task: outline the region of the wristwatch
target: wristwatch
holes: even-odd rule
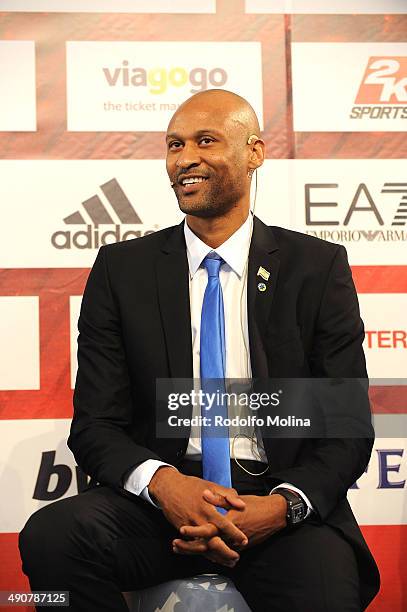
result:
[[[286,518],[288,526],[294,526],[299,524],[305,519],[307,510],[306,505],[303,499],[296,493],[288,489],[284,488],[279,488],[271,493],[271,495],[276,494],[282,495],[286,499],[287,503],[287,511]]]

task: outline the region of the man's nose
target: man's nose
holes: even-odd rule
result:
[[[179,154],[176,162],[176,166],[180,169],[185,169],[194,166],[199,165],[201,158],[200,154],[199,149],[196,143],[189,143],[185,142],[183,147]]]

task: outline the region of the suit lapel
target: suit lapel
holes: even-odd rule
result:
[[[269,374],[267,360],[265,338],[271,306],[276,288],[280,263],[278,251],[278,246],[271,229],[255,217],[252,240],[249,254],[248,281],[247,289],[248,295],[248,321],[251,362],[253,378],[268,378]],[[261,267],[270,274],[268,281],[257,273]]]
[[[248,316],[250,349],[252,372],[253,378],[266,380],[273,376],[273,372],[269,370],[269,361],[267,356],[274,348],[266,343],[270,341],[267,336],[271,308],[276,289],[280,265],[279,248],[271,228],[262,223],[259,219],[255,218],[252,240],[249,257],[248,282]],[[267,436],[267,427],[263,427],[263,441],[270,468],[272,473],[292,463],[301,440],[271,438]],[[260,266],[270,273],[268,281],[257,274]],[[259,290],[259,283],[263,283],[266,287],[265,291]],[[264,384],[260,382],[259,391],[264,390]]]
[[[156,271],[159,303],[164,331],[171,378],[193,378],[191,325],[188,277],[188,265],[183,228],[183,222],[176,227],[163,247],[157,262]]]

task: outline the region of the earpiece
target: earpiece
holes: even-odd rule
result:
[[[260,139],[259,138],[256,134],[251,134],[253,135],[250,135],[247,141],[247,144],[250,145]],[[256,169],[249,169],[247,175],[249,179],[251,179],[255,170]],[[251,160],[254,161],[256,160],[256,155],[253,151],[252,157],[251,155]]]
[[[256,134],[252,134],[248,139],[247,144],[249,145],[256,141],[257,140],[259,140],[259,138]]]

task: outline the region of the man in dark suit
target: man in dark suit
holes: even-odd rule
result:
[[[168,579],[204,572],[229,574],[253,611],[349,612],[365,609],[378,590],[379,574],[347,501],[346,492],[368,465],[374,436],[350,437],[272,439],[259,427],[230,439],[229,480],[205,479],[205,453],[199,425],[178,438],[159,437],[156,427],[156,379],[202,377],[203,352],[211,348],[212,337],[204,338],[204,303],[214,258],[218,262],[215,282],[222,298],[223,375],[227,378],[366,378],[362,344],[364,332],[345,248],[280,228],[267,226],[250,214],[250,187],[253,173],[264,161],[264,146],[255,112],[245,100],[229,92],[213,90],[190,97],[176,112],[167,131],[167,171],[186,222],[140,239],[102,247],[90,275],[84,295],[79,324],[78,374],[74,399],[75,411],[68,443],[82,469],[91,476],[91,484],[85,493],[53,503],[32,515],[19,537],[23,566],[33,590],[70,590],[72,610],[126,610],[121,591],[145,587]],[[190,406],[186,411],[189,417],[197,411]]]

